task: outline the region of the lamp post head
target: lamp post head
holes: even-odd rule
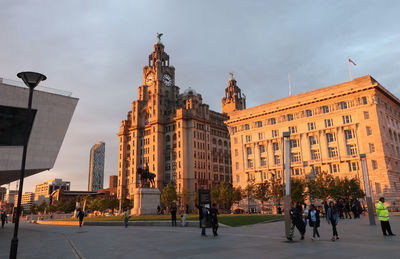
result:
[[[26,71],[28,72],[21,72],[17,74],[18,77],[22,79],[26,86],[33,89],[34,88],[42,81],[46,80],[48,78],[44,75],[39,73],[34,72],[30,72]]]

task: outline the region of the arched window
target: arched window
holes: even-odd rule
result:
[[[170,136],[168,134],[166,137],[166,142],[170,142]]]

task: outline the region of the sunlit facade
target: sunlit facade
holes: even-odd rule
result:
[[[290,132],[290,149],[291,173],[292,177],[307,178],[313,178],[317,172],[325,171],[336,177],[356,178],[363,184],[363,177],[360,158],[360,154],[366,154],[370,186],[372,187],[374,200],[384,195],[392,207],[399,207],[400,203],[400,100],[388,91],[370,76],[364,76],[348,82],[285,98],[240,111],[229,113],[230,119],[226,122],[230,129],[232,161],[233,185],[245,187],[251,179],[257,183],[274,177],[283,178],[283,132]]]

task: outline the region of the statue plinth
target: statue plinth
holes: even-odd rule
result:
[[[157,213],[157,208],[160,204],[160,196],[161,192],[156,188],[136,188],[133,193],[134,197],[134,207],[131,211],[131,215],[156,215]]]

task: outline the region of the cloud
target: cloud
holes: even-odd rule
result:
[[[48,78],[44,85],[73,92],[80,100],[54,168],[48,172],[29,177],[26,181],[26,190],[33,190],[35,184],[46,179],[56,177],[72,181],[73,189],[86,189],[90,147],[98,141],[106,141],[106,175],[117,174],[118,148],[117,132],[131,105],[132,100],[137,99],[137,88],[142,82],[142,67],[147,64],[147,59],[153,48],[156,32],[164,32],[162,40],[176,70],[176,82],[182,91],[190,86],[200,93],[213,110],[221,111],[220,100],[227,85],[228,72],[235,71],[238,84],[246,94],[248,107],[288,96],[288,73],[291,73],[293,94],[348,81],[347,56],[351,56],[358,64],[353,69],[354,77],[370,74],[390,91],[399,96],[398,76],[400,55],[398,28],[400,24],[398,1],[373,2],[345,1],[134,1],[27,1],[1,1],[0,6],[0,77],[17,80],[16,74],[22,70],[29,69],[45,73]]]

